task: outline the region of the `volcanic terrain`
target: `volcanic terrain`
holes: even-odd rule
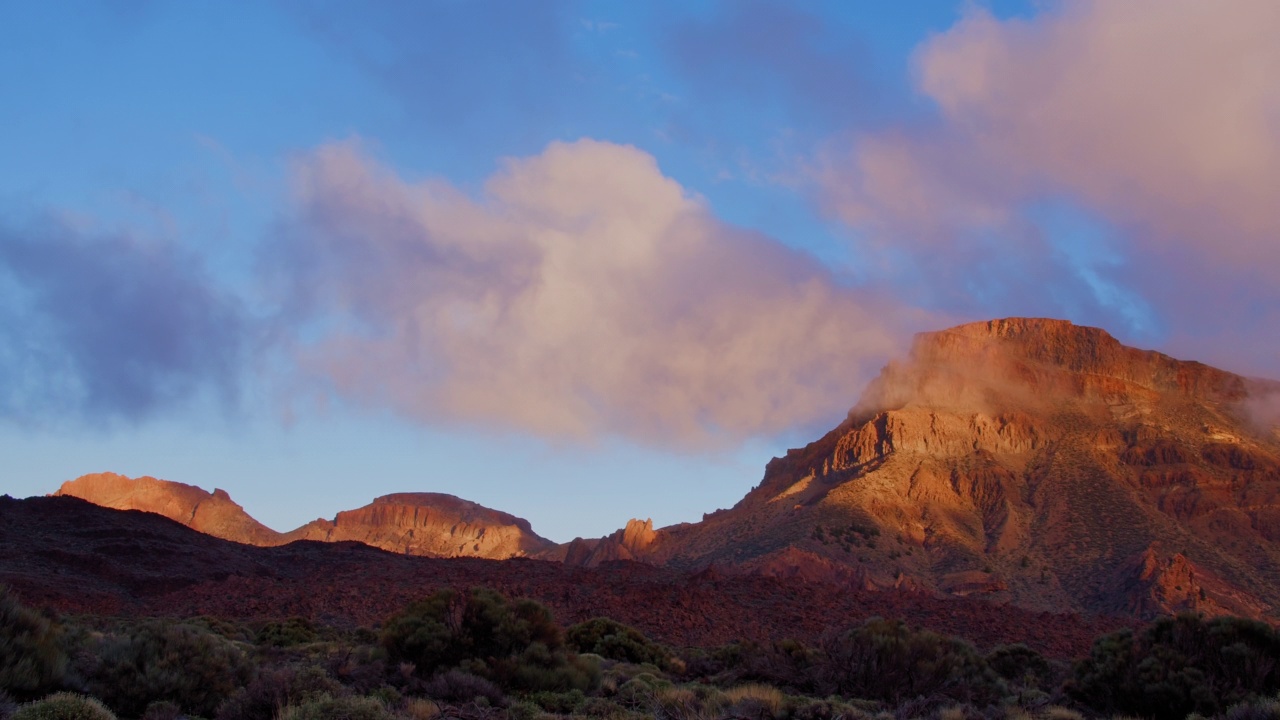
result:
[[[1056,320],[1015,318],[976,323],[918,336],[909,356],[886,367],[840,425],[815,442],[769,462],[762,482],[732,508],[707,514],[701,522],[658,529],[638,520],[606,538],[578,540],[558,547],[535,534],[526,521],[449,496],[427,493],[385,496],[370,505],[281,535],[256,523],[224,494],[147,478],[135,481],[107,474],[68,482],[59,492],[110,507],[151,510],[206,533],[253,545],[277,545],[299,539],[354,540],[399,553],[437,557],[535,557],[588,567],[627,559],[693,573],[713,567],[867,590],[894,589],[931,597],[980,598],[1029,610],[1143,617],[1183,610],[1278,619],[1280,587],[1280,432],[1248,411],[1280,397],[1280,385],[1124,346],[1104,331]]]

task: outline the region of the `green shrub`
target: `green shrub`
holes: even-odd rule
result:
[[[569,645],[581,653],[592,653],[611,659],[638,664],[649,663],[665,670],[672,655],[666,647],[652,641],[637,629],[607,618],[596,618],[571,626],[566,632],[566,639]]]
[[[196,626],[178,622],[153,620],[136,625],[132,630],[103,636],[90,643],[88,663],[81,670],[92,693],[118,712],[129,717],[139,717],[153,701],[168,701],[177,704],[184,712],[207,717],[212,715],[223,700],[249,681],[252,666],[240,647],[218,635]]]
[[[20,706],[14,715],[12,720],[116,720],[116,716],[98,700],[87,696],[64,692],[60,692],[43,699]]]
[[[282,621],[267,622],[257,634],[258,644],[279,647],[286,647],[315,642],[319,639],[315,626],[308,619],[300,617],[295,617]]]
[[[1054,665],[1041,654],[1021,643],[997,646],[986,655],[985,660],[989,667],[1003,678],[1031,688],[1047,689],[1057,686],[1061,680]]]
[[[1264,623],[1237,618],[1204,618],[1190,614],[1156,621],[1138,633],[1126,630],[1097,639],[1088,658],[1078,663],[1067,691],[1072,697],[1104,714],[1124,713],[1160,719],[1181,718],[1193,712],[1208,716],[1218,714],[1231,705],[1273,693],[1280,684],[1280,633]]]
[[[859,627],[828,637],[823,644],[823,658],[817,669],[822,685],[842,695],[880,700],[898,703],[908,698],[925,697],[985,705],[997,702],[1005,693],[1006,685],[969,643],[956,638],[940,635],[927,630],[911,630],[903,622],[872,618]]]
[[[647,708],[652,705],[653,700],[660,689],[671,687],[671,682],[658,678],[649,673],[640,673],[619,686],[616,695],[617,701],[625,707],[632,709],[638,709]]]
[[[591,690],[599,684],[600,666],[587,658],[576,656],[565,645],[562,631],[547,608],[531,600],[510,601],[492,590],[476,588],[464,596],[452,590],[443,590],[412,604],[389,620],[383,630],[382,643],[393,662],[412,663],[413,670],[420,676],[428,676],[448,668],[460,668],[514,690],[539,691]]]
[[[567,692],[560,692],[540,691],[528,694],[525,699],[541,708],[546,712],[558,714],[568,714],[575,713],[585,703],[586,697],[582,691],[575,689]]]
[[[59,629],[47,618],[21,604],[7,586],[0,585],[0,690],[12,693],[19,698],[33,698],[62,685],[68,661],[61,641]]]

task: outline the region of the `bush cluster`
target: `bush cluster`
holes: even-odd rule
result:
[[[578,652],[591,653],[606,658],[636,664],[650,664],[666,670],[674,656],[669,649],[649,639],[636,629],[611,619],[602,617],[593,619],[571,626],[566,633],[567,642]]]
[[[1232,617],[1206,618],[1190,614],[1160,619],[1137,633],[1127,629],[1098,639],[1089,656],[1078,664],[1068,689],[1072,697],[1101,712],[1131,714],[1154,718],[1183,718],[1194,712],[1209,717],[1237,704],[1275,693],[1280,687],[1280,632],[1265,623]]]
[[[1072,667],[1046,658],[1024,645],[1004,645],[982,652],[961,640],[878,617],[832,633],[813,645],[790,640],[768,643],[740,642],[716,648],[675,650],[657,643],[638,630],[603,617],[562,628],[545,606],[483,589],[440,591],[413,603],[388,619],[378,631],[332,628],[299,618],[247,625],[207,618],[187,620],[57,619],[22,606],[12,594],[0,589],[0,720],[186,720],[440,720],[449,716],[471,720],[549,720],[554,717],[604,717],[613,720],[908,720],[1083,720],[1087,717],[1222,718],[1229,720],[1280,720],[1280,633],[1265,624],[1237,619],[1182,616],[1099,638],[1089,655]]]
[[[383,630],[381,641],[393,661],[411,664],[419,676],[430,676],[444,669],[463,669],[479,677],[519,690],[590,690],[599,680],[599,668],[588,659],[576,655],[565,645],[563,632],[546,607],[527,599],[512,601],[489,589],[476,588],[465,594],[447,588],[414,603],[390,619]]]

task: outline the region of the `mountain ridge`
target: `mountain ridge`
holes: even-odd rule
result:
[[[413,496],[455,505],[445,542],[424,542],[401,531],[417,522],[393,521],[384,533],[385,517],[408,514],[409,500],[373,504],[281,535],[290,539],[357,540],[408,554],[530,556],[590,567],[611,561],[632,560],[686,570],[726,565],[777,577],[824,578],[869,589],[904,589],[957,597],[977,596],[1034,610],[1151,615],[1184,610],[1272,619],[1280,603],[1280,431],[1251,417],[1250,402],[1280,399],[1280,384],[1124,345],[1104,330],[1046,318],[1004,318],[919,334],[906,357],[888,364],[838,425],[818,439],[767,463],[763,479],[732,507],[707,514],[702,521],[659,529],[637,519],[609,536],[557,545],[536,536],[524,520],[484,508],[489,525],[477,524],[457,508],[468,502],[434,493]]]

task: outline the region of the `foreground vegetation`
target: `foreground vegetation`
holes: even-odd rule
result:
[[[503,718],[518,720],[564,716],[613,718],[799,720],[936,718],[940,720],[1078,720],[1084,717],[1223,717],[1233,720],[1280,720],[1280,633],[1266,624],[1241,619],[1182,616],[1099,638],[1089,656],[1071,665],[1051,660],[1022,645],[1001,646],[982,652],[964,641],[877,618],[829,633],[814,647],[789,640],[769,645],[739,643],[712,649],[674,649],[658,644],[634,629],[602,617],[563,629],[543,605],[481,589],[439,591],[408,606],[377,628],[342,629],[315,625],[304,619],[240,624],[211,618],[175,619],[59,618],[25,607],[0,585],[0,720],[174,720],[184,717],[218,720],[413,720]]]

